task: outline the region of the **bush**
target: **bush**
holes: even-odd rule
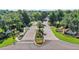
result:
[[[38,38],[43,38],[43,37],[42,33],[38,32],[36,34],[37,39]]]
[[[4,40],[0,40],[0,44],[3,43]]]
[[[28,27],[29,25],[29,27],[32,26],[32,23],[29,23]]]
[[[3,40],[6,36],[4,33],[0,33],[0,40]]]
[[[23,32],[24,31],[22,27],[21,29],[20,27],[19,32]]]
[[[42,22],[39,21],[37,25],[39,29],[40,28],[44,28],[44,24],[43,26]]]

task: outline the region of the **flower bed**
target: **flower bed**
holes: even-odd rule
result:
[[[40,44],[39,45],[43,44],[43,40],[44,38],[41,32],[37,31],[36,33],[35,40],[36,44]]]

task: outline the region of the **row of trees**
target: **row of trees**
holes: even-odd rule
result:
[[[49,16],[51,24],[57,26],[58,27],[63,26],[65,28],[69,28],[74,32],[79,32],[79,10],[57,10],[55,11],[51,11],[49,12]]]
[[[48,14],[48,12],[47,11],[28,11],[28,14],[31,21],[43,21],[45,17],[46,18]]]
[[[13,34],[12,35],[16,35],[13,33],[18,32],[23,32],[23,28],[27,26],[29,26],[29,24],[33,21],[42,21],[43,22],[46,17],[49,17],[50,18],[49,23],[50,21],[51,25],[53,25],[57,27],[63,26],[64,28],[68,28],[72,30],[74,32],[79,32],[79,10],[61,10],[47,11],[33,11],[19,10],[15,11],[5,10],[0,10],[0,38],[3,37],[4,37],[4,32],[5,34],[5,35],[9,33]],[[9,36],[10,36],[10,35],[6,35]]]
[[[3,39],[5,37],[6,39],[6,37],[15,35],[17,32],[23,32],[23,28],[30,23],[30,19],[29,19],[27,14],[24,10],[20,12],[21,11],[11,11],[5,10],[1,10],[0,14],[1,12],[0,17],[0,39]],[[3,11],[3,12],[2,13],[2,11]]]
[[[22,32],[24,27],[29,25],[30,22],[35,21],[42,21],[43,23],[44,18],[48,17],[47,16],[51,19],[48,21],[52,24],[50,25],[54,25],[58,27],[63,26],[65,28],[69,28],[73,31],[79,32],[79,10],[62,10],[48,11],[33,11],[19,10],[15,11],[5,10],[0,10],[0,33],[3,33],[4,31],[4,33],[8,31],[9,32],[13,31],[12,30],[16,31],[15,30],[20,32],[21,30]]]
[[[23,28],[27,26],[29,26],[30,22],[35,21],[39,21],[37,20],[42,21],[43,21],[43,19],[47,16],[47,12],[45,11],[33,11],[19,10],[15,11],[14,9],[14,11],[10,10],[0,10],[0,38],[6,37],[7,36],[11,36],[16,34],[16,32],[23,32]],[[9,33],[10,33],[10,34],[9,35]]]

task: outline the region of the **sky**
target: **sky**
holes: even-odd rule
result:
[[[71,10],[75,9],[79,9],[79,1],[77,0],[0,0],[0,9],[6,9],[15,10],[20,9],[33,10],[49,10],[62,9],[71,9]]]

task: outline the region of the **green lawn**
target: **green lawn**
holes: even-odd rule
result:
[[[10,45],[14,42],[16,41],[14,37],[14,40],[13,37],[9,37],[11,38],[5,39],[1,44],[0,42],[0,47],[2,47]]]
[[[65,35],[59,32],[56,32],[56,28],[54,27],[51,28],[52,32],[56,35],[55,36],[61,40],[65,41],[76,44],[79,44],[79,39],[76,38],[68,35]]]
[[[0,28],[0,32],[3,32],[4,30]]]

